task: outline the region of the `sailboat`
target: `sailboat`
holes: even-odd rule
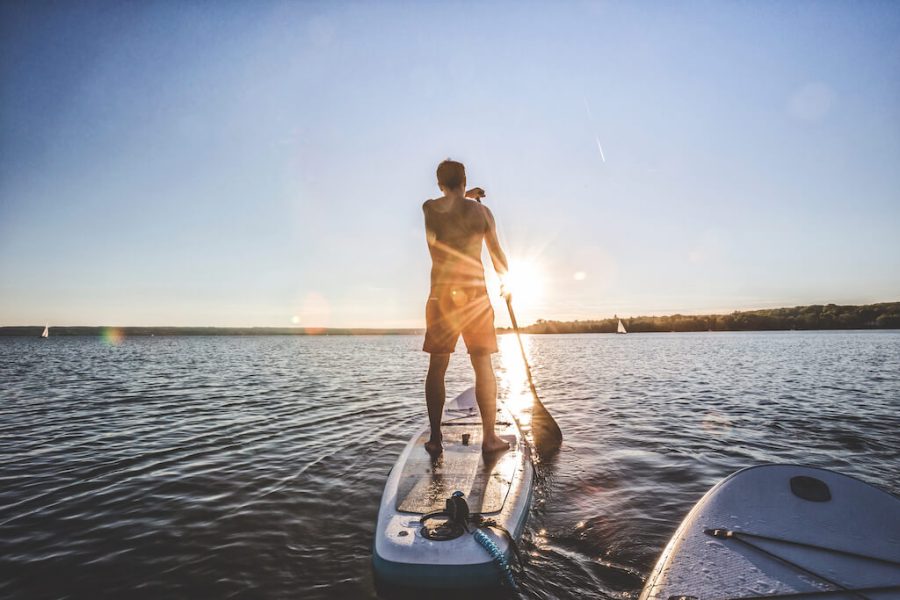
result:
[[[627,332],[621,320],[622,319],[618,319],[617,332],[619,334],[626,334]]]
[[[49,336],[49,326],[47,325],[46,324],[41,335],[41,338],[48,338]]]

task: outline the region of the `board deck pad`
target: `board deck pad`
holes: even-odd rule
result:
[[[430,432],[423,433],[416,442],[417,446],[404,465],[398,488],[397,511],[422,514],[444,510],[446,499],[456,491],[462,491],[472,512],[490,513],[502,510],[517,464],[516,436],[511,423],[504,422],[502,412],[498,415],[497,434],[512,443],[509,451],[485,457],[481,452],[482,430],[480,420],[477,415],[466,414],[464,418],[445,418],[443,425],[443,439],[444,451],[434,460],[424,447]],[[463,444],[463,434],[469,434],[468,446]]]

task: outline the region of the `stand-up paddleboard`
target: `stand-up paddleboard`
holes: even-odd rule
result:
[[[497,410],[496,434],[510,442],[510,451],[486,456],[481,452],[482,425],[473,387],[446,404],[442,422],[444,453],[433,459],[423,446],[430,433],[427,426],[412,437],[390,472],[382,498],[378,517],[373,557],[375,576],[380,583],[417,588],[473,588],[498,586],[504,582],[504,563],[513,560],[513,541],[520,537],[528,515],[534,477],[529,447],[510,411],[502,406]],[[455,527],[451,517],[460,517],[447,501],[460,491],[469,515],[462,526]],[[492,554],[485,539],[495,545]]]
[[[646,584],[639,600],[710,600],[774,598],[848,600],[897,600],[900,596],[900,499],[862,481],[827,470],[789,465],[767,465],[744,469],[723,480],[706,494],[689,513],[668,544]]]

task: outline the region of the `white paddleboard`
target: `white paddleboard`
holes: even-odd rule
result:
[[[497,412],[496,433],[510,442],[510,451],[486,457],[481,452],[482,427],[473,387],[446,404],[442,423],[444,452],[434,460],[423,447],[431,432],[427,426],[413,436],[392,468],[384,489],[378,517],[373,556],[375,574],[379,583],[418,588],[471,588],[498,586],[502,580],[501,572],[493,557],[468,532],[454,539],[437,541],[423,537],[421,519],[424,515],[445,509],[445,500],[456,491],[462,492],[472,512],[494,520],[517,540],[523,531],[529,510],[534,477],[528,445],[511,413],[502,405]],[[508,537],[497,529],[481,529],[510,561],[513,550]]]
[[[694,507],[672,537],[646,583],[639,600],[710,600],[776,598],[847,600],[897,600],[900,596],[900,499],[887,492],[856,479],[827,470],[789,465],[765,465],[741,470],[716,485]]]

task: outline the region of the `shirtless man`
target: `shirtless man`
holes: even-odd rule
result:
[[[502,278],[508,270],[507,259],[499,244],[494,218],[490,210],[478,201],[485,193],[478,187],[466,192],[466,178],[464,164],[446,159],[437,167],[437,178],[443,197],[426,201],[423,205],[427,240],[432,262],[430,295],[426,307],[427,327],[423,350],[431,354],[426,383],[426,398],[431,434],[425,448],[434,455],[442,451],[441,421],[445,399],[445,372],[461,333],[464,339],[475,373],[477,402],[482,416],[483,428],[482,450],[486,453],[507,449],[509,444],[495,433],[497,386],[490,355],[498,351],[493,319],[494,313],[486,289],[481,259],[482,243],[486,243],[495,270]]]

